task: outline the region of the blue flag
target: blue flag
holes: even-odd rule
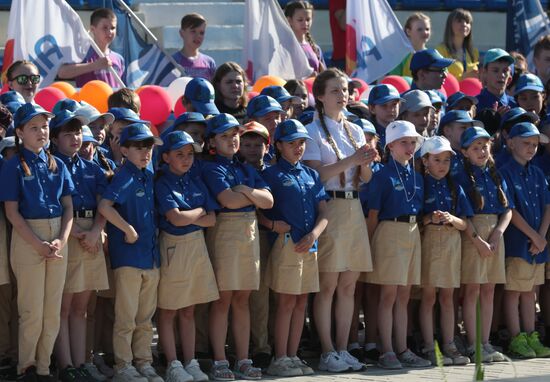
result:
[[[145,39],[139,34],[132,20],[132,18],[125,10],[121,8],[117,1],[109,0],[105,0],[105,7],[112,9],[117,17],[117,35],[110,47],[112,50],[122,55],[127,65],[125,75],[124,81],[129,88],[137,88],[144,85],[154,85],[167,86],[175,79],[181,76],[180,71],[174,67],[174,66],[166,56],[156,45],[147,43]]]
[[[539,0],[508,0],[506,48],[507,51],[518,51],[528,58],[528,62],[531,62],[532,52],[534,46],[541,37],[550,33],[549,19],[543,9]]]

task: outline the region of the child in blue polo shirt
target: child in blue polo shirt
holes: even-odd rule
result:
[[[511,71],[511,67],[514,63],[514,58],[508,54],[505,50],[497,48],[487,50],[485,54],[480,73],[484,81],[483,84],[484,86],[477,98],[478,102],[477,107],[477,113],[487,108],[496,110],[501,114],[505,113],[508,109],[516,106],[515,102],[512,97],[506,93],[506,87],[512,78]]]
[[[317,263],[317,239],[327,225],[326,210],[326,202],[329,198],[325,191],[319,175],[316,171],[300,163],[307,142],[310,138],[304,126],[297,120],[290,119],[278,125],[274,136],[277,153],[277,163],[265,170],[263,176],[273,193],[275,201],[272,209],[264,211],[267,218],[271,221],[274,243],[269,256],[266,281],[272,290],[277,293],[277,303],[274,332],[275,354],[267,370],[267,374],[282,377],[314,374],[313,370],[296,355],[304,323],[308,293],[319,292],[319,275]]]
[[[161,273],[158,291],[159,323],[159,335],[168,364],[166,375],[167,381],[205,381],[209,379],[201,370],[195,356],[195,326],[194,309],[196,304],[208,303],[219,298],[216,282],[204,239],[203,228],[213,226],[215,222],[215,210],[218,206],[209,193],[201,179],[190,174],[194,159],[194,154],[202,150],[201,145],[194,142],[190,135],[182,131],[174,131],[165,136],[162,155],[165,165],[161,168],[155,186],[155,196],[160,216],[159,226],[160,232]],[[174,320],[178,317],[184,364],[177,360],[174,333]]]
[[[198,77],[194,78],[187,84],[181,101],[187,112],[196,112],[201,113],[205,117],[220,114],[215,104],[215,92],[211,83],[203,78]]]
[[[127,126],[134,123],[140,123],[150,125],[150,122],[142,120],[139,117],[133,110],[126,108],[120,108],[118,107],[109,109],[109,114],[114,115],[114,120],[109,127],[107,139],[104,142],[103,147],[107,150],[106,155],[107,157],[115,162],[118,167],[123,163],[123,155],[121,151],[120,137],[123,129]]]
[[[373,86],[369,94],[368,103],[369,110],[372,116],[371,122],[374,124],[377,133],[379,137],[378,147],[380,153],[384,152],[386,132],[386,127],[392,122],[396,120],[400,112],[400,107],[402,99],[397,89],[393,85],[385,84]]]
[[[216,221],[216,225],[207,231],[207,243],[218,285],[220,299],[211,303],[209,322],[209,333],[213,350],[214,364],[211,375],[214,380],[229,380],[236,375],[248,379],[261,379],[261,370],[254,367],[248,356],[250,321],[248,302],[251,291],[259,289],[259,246],[256,208],[269,209],[273,204],[273,199],[267,186],[253,167],[240,163],[236,156],[239,149],[239,132],[240,124],[232,115],[223,113],[211,118],[208,123],[206,136],[210,147],[215,153],[214,161],[205,163],[203,170],[203,180],[222,207]],[[237,359],[233,373],[230,369],[225,354],[225,342],[227,334],[228,316],[230,307],[232,312],[232,330],[235,341]]]
[[[460,90],[452,95],[447,99],[446,112],[454,110],[463,110],[468,112],[472,119],[476,114],[476,106],[478,102],[477,98],[467,95]]]
[[[451,156],[456,154],[446,138],[439,136],[428,138],[422,145],[421,155],[426,174],[424,178],[424,209],[422,243],[421,279],[422,293],[419,316],[424,343],[423,356],[430,360],[433,366],[437,366],[437,359],[434,347],[434,332],[433,321],[437,290],[439,294],[441,339],[442,338],[443,365],[465,365],[471,361],[459,353],[454,342],[455,315],[453,295],[455,289],[460,287],[461,257],[461,238],[460,231],[464,231],[468,225],[465,218],[473,216],[473,211],[462,188],[454,183],[450,175]]]
[[[153,183],[153,174],[148,167],[150,163],[154,144],[162,144],[161,140],[153,136],[147,125],[140,123],[133,123],[123,129],[120,136],[121,153],[125,156],[124,164],[119,168],[103,195],[98,207],[99,212],[108,220],[107,230],[110,260],[115,282],[115,318],[113,330],[113,348],[115,356],[115,374],[113,381],[163,382],[151,365],[152,357],[150,345],[153,337],[151,320],[157,305],[157,289],[159,278],[160,257],[157,246]]]
[[[277,101],[280,105],[284,112],[281,117],[283,121],[287,119],[291,118],[294,113],[293,105],[300,102],[300,98],[292,95],[282,86],[273,85],[271,86],[266,86],[260,93],[260,95],[266,95],[271,97]]]
[[[545,111],[546,107],[546,97],[544,85],[538,76],[530,73],[525,73],[520,76],[516,85],[514,94],[514,98],[520,108],[521,107],[527,111],[533,113],[541,118],[545,117],[546,113]]]
[[[481,127],[473,126],[464,131],[461,137],[461,145],[464,158],[464,170],[456,175],[454,179],[462,186],[474,210],[474,215],[462,237],[461,283],[464,284],[463,315],[468,344],[467,355],[474,360],[475,353],[476,303],[479,298],[481,308],[482,358],[484,362],[499,362],[505,360],[502,354],[494,349],[489,342],[489,337],[493,314],[493,305],[495,284],[505,283],[504,246],[503,234],[511,220],[513,201],[508,197],[507,185],[498,172],[490,153],[490,135]]]
[[[507,326],[512,338],[508,349],[511,354],[523,358],[550,357],[550,349],[541,344],[538,333],[535,329],[535,313],[536,291],[538,285],[544,284],[545,274],[545,263],[549,261],[546,236],[550,222],[550,194],[544,175],[540,169],[530,163],[536,153],[539,143],[548,143],[548,137],[541,135],[534,125],[525,121],[512,127],[508,140],[513,159],[501,168],[502,175],[508,184],[514,185],[508,189],[515,206],[512,210],[512,223],[504,233],[504,238],[506,253],[506,280],[504,298]]]
[[[267,95],[260,95],[251,99],[247,106],[247,115],[250,120],[255,121],[267,128],[270,137],[273,137],[276,127],[283,119],[284,111],[279,103],[273,98]],[[269,149],[264,158],[264,162],[268,164],[272,163],[275,159],[275,150],[273,144],[269,144]]]
[[[59,329],[61,302],[67,267],[67,244],[73,220],[73,208],[71,195],[74,191],[74,186],[69,173],[63,161],[52,156],[44,147],[48,140],[48,118],[54,116],[35,104],[28,103],[20,107],[15,115],[14,122],[16,137],[16,145],[18,154],[3,164],[1,177],[10,181],[5,182],[0,192],[0,200],[5,202],[6,216],[13,226],[11,246],[11,264],[17,281],[19,322],[19,360],[18,367],[19,379],[26,381],[36,381],[37,375],[48,380],[53,377],[49,376],[50,358]]]
[[[367,274],[367,282],[380,285],[380,295],[378,311],[378,324],[382,353],[378,360],[378,365],[383,368],[392,369],[399,369],[403,367],[430,367],[430,361],[420,358],[407,347],[407,310],[410,294],[411,286],[420,284],[421,248],[417,217],[422,213],[424,192],[422,177],[414,169],[414,165],[409,163],[423,142],[423,138],[417,133],[414,125],[407,121],[394,121],[386,129],[386,148],[390,154],[388,162],[383,169],[374,174],[370,187],[369,200],[368,230],[373,250],[373,272]],[[394,332],[396,355],[392,341],[392,332]]]
[[[65,381],[72,381],[79,373],[87,377],[91,375],[87,368],[93,367],[89,362],[86,368],[86,329],[87,321],[86,314],[92,291],[108,289],[108,284],[105,260],[102,248],[101,233],[106,221],[102,216],[96,213],[97,201],[107,185],[105,174],[96,163],[81,159],[78,154],[82,141],[82,126],[87,120],[68,110],[62,110],[50,121],[50,137],[55,148],[55,155],[65,163],[75,186],[76,192],[72,195],[74,220],[68,243],[68,263],[61,308],[61,324],[56,349],[56,356],[60,369],[60,380]]]

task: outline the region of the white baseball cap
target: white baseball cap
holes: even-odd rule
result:
[[[424,140],[424,138],[416,131],[415,126],[411,122],[402,120],[398,120],[390,123],[386,128],[386,139],[385,148],[392,142],[405,137],[412,137],[416,138],[416,143],[415,152],[420,148]]]
[[[422,145],[421,150],[421,157],[428,153],[435,155],[448,151],[455,155],[456,153],[452,148],[450,143],[446,137],[440,136],[432,136],[434,137],[427,138]]]

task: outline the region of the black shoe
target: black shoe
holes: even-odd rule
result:
[[[252,360],[255,367],[261,368],[263,370],[267,369],[269,367],[271,360],[272,357],[270,353],[262,352],[260,352],[252,356]]]
[[[57,380],[52,374],[44,375],[38,375],[37,373],[37,381],[40,382],[56,382]]]
[[[29,366],[24,372],[24,373],[17,376],[17,381],[20,382],[38,382],[36,371],[36,367],[34,366]]]
[[[79,370],[75,368],[72,366],[67,366],[67,367],[61,370],[59,374],[59,380],[63,382],[88,382],[87,378],[82,375],[79,371]],[[47,382],[45,381],[40,381],[43,382]]]
[[[362,360],[364,357],[364,352],[362,348],[360,346],[359,348],[355,348],[351,350],[348,351],[350,354],[359,360]]]
[[[16,363],[11,360],[13,359],[9,358],[5,358],[0,361],[0,380],[16,381],[17,377],[17,372]]]
[[[374,364],[376,365],[381,354],[380,354],[379,350],[375,348],[367,351],[364,351],[364,359],[363,359],[366,364]]]

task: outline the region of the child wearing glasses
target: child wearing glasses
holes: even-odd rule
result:
[[[17,92],[22,95],[26,103],[32,103],[41,79],[38,68],[31,62],[26,60],[17,60],[8,69],[6,74],[9,88]]]

